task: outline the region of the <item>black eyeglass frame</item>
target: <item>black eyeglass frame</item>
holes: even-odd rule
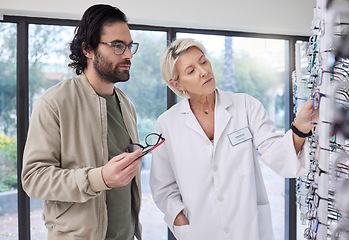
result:
[[[162,134],[154,133],[149,133],[145,138],[146,147],[138,143],[132,143],[125,148],[125,152],[129,152],[128,153],[132,152],[132,148],[133,146],[137,146],[144,150],[142,152],[142,155],[135,159],[136,160],[144,156],[152,151],[165,142],[165,138],[162,137]],[[153,142],[155,143],[150,143],[148,142],[151,137],[154,136],[154,135],[158,137],[157,141]]]
[[[133,42],[127,45],[127,44],[121,41],[113,42],[105,42],[101,41],[100,44],[104,44],[109,45],[113,47],[114,47],[114,54],[117,55],[121,55],[125,53],[127,47],[129,49],[132,55],[134,55],[137,51],[139,47],[139,43],[135,42]],[[118,50],[117,46],[122,44],[123,48],[122,52],[117,52]]]

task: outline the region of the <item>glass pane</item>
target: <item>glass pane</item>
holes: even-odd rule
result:
[[[307,54],[309,47],[308,42],[297,41],[295,45],[296,51],[296,70],[292,73],[293,91],[293,97],[295,106],[293,110],[295,115],[297,114],[299,110],[304,106],[305,100],[309,98],[311,94],[311,89],[308,85],[309,76],[310,74],[308,71],[308,58]],[[297,212],[297,239],[304,239],[304,231],[308,226],[308,222],[306,218],[307,207],[306,202],[306,194],[308,191],[306,181],[306,174],[296,179]]]
[[[69,44],[72,39],[74,27],[62,26],[42,25],[30,24],[29,27],[29,100],[30,114],[36,102],[45,90],[54,85],[67,78],[74,76],[74,72],[67,65],[70,61],[68,56],[70,55]],[[38,199],[31,199],[31,213],[30,217],[31,223],[31,239],[47,239],[47,230],[42,219],[42,213],[43,201]]]
[[[125,83],[118,83],[117,86],[124,91],[134,104],[136,109],[139,135],[141,144],[144,144],[145,136],[153,131],[157,119],[159,115],[166,111],[166,86],[162,79],[160,72],[160,57],[166,46],[167,34],[164,32],[132,30],[131,34],[134,41],[140,44],[138,52],[133,56],[130,76],[130,80]],[[142,164],[142,197],[141,220],[143,228],[143,240],[163,239],[167,239],[167,228],[163,218],[163,214],[156,206],[152,198],[149,185],[149,175],[151,163],[151,153],[144,157]]]
[[[284,98],[285,92],[285,80],[288,76],[288,66],[286,66],[286,47],[288,42],[284,40],[277,40],[260,38],[232,37],[198,34],[178,33],[176,38],[184,38],[189,37],[200,41],[206,48],[209,60],[212,64],[218,88],[225,91],[237,92],[243,92],[255,97],[261,102],[268,112],[269,116],[276,123],[277,131],[284,132],[285,110]],[[261,166],[266,187],[271,206],[274,235],[276,239],[284,239],[284,179],[276,174],[260,161]]]
[[[0,239],[17,239],[18,216],[17,197],[17,127],[16,122],[17,118],[16,107],[16,83],[17,77],[16,73],[17,35],[17,24],[0,22]]]

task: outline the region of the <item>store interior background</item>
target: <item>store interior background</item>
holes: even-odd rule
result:
[[[63,0],[59,1],[43,0],[12,0],[10,1],[0,0],[0,20],[4,15],[23,16],[45,18],[68,19],[79,20],[86,9],[90,6],[97,3],[104,3],[119,7],[128,17],[130,24],[134,24],[165,27],[170,27],[211,30],[222,30],[252,33],[305,36],[311,36],[311,25],[313,17],[313,10],[316,4],[316,0],[296,0],[292,1],[278,0],[260,0],[238,1],[218,0],[214,1],[182,0],[173,1],[145,0],[128,1],[124,0],[118,1],[104,1],[100,2],[89,0],[81,0],[71,1]]]

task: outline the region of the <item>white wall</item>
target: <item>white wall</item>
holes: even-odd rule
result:
[[[174,0],[170,1],[166,0],[106,0],[102,2],[98,2],[91,0],[0,0],[0,15],[19,15],[41,17],[48,17],[70,19],[80,19],[83,12],[91,5],[98,3],[107,3],[119,7],[128,16],[130,24],[143,24],[160,26],[183,27],[205,29],[214,29],[266,33],[297,35],[310,35],[310,28],[313,15],[313,9],[316,4],[316,0]]]

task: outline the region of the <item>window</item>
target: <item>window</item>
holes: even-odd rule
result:
[[[16,86],[17,88],[16,79],[17,81],[16,69],[17,63],[16,58],[17,50],[16,46],[17,40],[17,25],[13,23],[6,23],[0,22],[0,238],[4,237],[7,239],[16,239],[18,226],[17,221],[18,217],[17,213],[18,209],[16,204],[10,204],[17,201],[17,127],[16,122],[17,118],[16,111]]]
[[[166,47],[167,33],[163,32],[131,30],[132,39],[140,44],[138,52],[134,56],[131,61],[132,64],[130,74],[130,80],[125,83],[119,83],[116,85],[122,89],[135,105],[137,116],[138,130],[141,144],[144,144],[144,140],[146,135],[153,132],[156,120],[166,109],[166,86],[161,77],[160,70],[160,56]],[[142,164],[142,171],[141,175],[142,183],[142,204],[140,216],[143,229],[143,240],[163,239],[167,239],[167,228],[163,218],[163,214],[157,207],[152,198],[149,183],[149,178],[151,162],[151,153],[144,157]]]
[[[302,79],[306,79],[309,75],[308,68],[309,64],[308,59],[309,58],[308,53],[309,45],[307,41],[297,41],[296,46],[296,61],[298,61],[298,67],[292,76],[292,80],[294,85],[293,91],[293,95],[295,107],[293,110],[295,115],[301,108],[304,104],[306,99],[310,97],[312,91],[308,85],[309,80],[305,81]],[[300,177],[297,181],[297,192],[296,190],[297,198],[297,239],[304,239],[305,230],[308,226],[308,221],[306,217],[307,208],[306,203],[306,197],[308,190],[305,183],[306,179],[306,175]]]
[[[74,73],[67,65],[70,61],[68,56],[70,52],[69,47],[73,35],[74,27],[50,25],[29,24],[29,113],[31,114],[33,108],[36,102],[44,92],[44,91],[65,79],[75,75]],[[35,199],[31,199],[31,211],[30,215],[31,235],[31,239],[47,239],[47,230],[42,219],[42,214],[43,200]]]
[[[30,24],[29,27],[29,98],[30,114],[36,101],[42,94],[46,90],[50,87],[67,78],[74,76],[75,74],[72,69],[68,68],[67,64],[70,62],[69,55],[70,54],[69,45],[72,39],[75,27],[48,25]]]
[[[133,39],[141,44],[139,51],[132,60],[131,78],[127,84],[120,84],[119,87],[128,95],[135,105],[137,111],[140,139],[153,130],[154,124],[158,116],[166,110],[166,102],[171,104],[175,102],[173,95],[167,95],[166,86],[160,76],[159,63],[159,58],[169,39],[174,39],[176,31],[188,32],[192,34],[178,33],[177,37],[189,36],[203,41],[209,53],[217,81],[217,85],[220,89],[238,92],[245,92],[258,98],[265,106],[277,124],[279,131],[284,132],[284,122],[289,111],[289,107],[284,108],[284,95],[288,97],[289,93],[285,83],[289,79],[287,75],[289,70],[294,67],[287,61],[293,57],[287,51],[292,50],[292,40],[305,38],[289,36],[277,36],[276,40],[264,35],[243,33],[202,30],[199,35],[196,30],[157,27],[137,25],[131,26]],[[28,109],[30,113],[36,101],[46,89],[64,79],[76,74],[67,67],[69,53],[68,46],[74,31],[77,21],[4,16],[4,20],[0,22],[0,121],[0,135],[6,135],[6,140],[17,141],[17,145],[21,146],[25,135],[24,127],[17,121],[27,122],[26,114],[19,114]],[[8,175],[6,182],[8,188],[4,191],[0,190],[0,238],[13,239],[29,239],[26,233],[30,232],[32,239],[46,239],[46,230],[41,219],[41,213],[42,201],[31,199],[31,206],[30,227],[26,216],[29,212],[26,207],[17,209],[16,182],[18,173],[12,174],[13,170],[2,170],[5,166],[6,154],[14,154],[14,160],[8,165],[18,167],[15,148],[12,144],[5,153],[0,147],[0,189],[4,181],[4,176]],[[144,239],[167,239],[167,230],[161,213],[157,208],[151,198],[148,183],[150,158],[146,158],[143,163],[142,177],[143,185],[143,202],[141,216],[144,233]],[[291,217],[284,215],[283,195],[284,191],[283,179],[278,179],[267,171],[264,176],[271,201],[275,235],[277,239],[283,239],[283,225],[279,222]],[[16,76],[16,71],[26,72],[26,65],[22,61],[25,57],[17,59],[16,52],[22,57],[27,55],[22,43],[21,39],[29,42],[28,64],[29,68],[29,87],[17,84],[16,80],[21,83],[21,75]],[[6,203],[12,202],[14,206],[14,212],[2,202],[3,196],[14,190],[14,200],[5,200]],[[29,95],[29,103],[23,104],[16,92],[16,86]],[[18,197],[25,195],[22,189],[18,187]],[[25,215],[25,219],[18,224],[18,216]],[[20,106],[20,111],[16,113],[16,98]],[[224,52],[225,48],[232,50],[232,53]],[[235,79],[235,85],[230,81],[225,79]],[[225,61],[225,55],[233,56]],[[293,231],[295,226],[286,226]],[[17,37],[21,44],[17,48]],[[26,35],[26,26],[30,34]],[[269,63],[266,69],[265,62]],[[232,60],[232,64],[226,63]],[[147,205],[149,211],[145,211]]]

